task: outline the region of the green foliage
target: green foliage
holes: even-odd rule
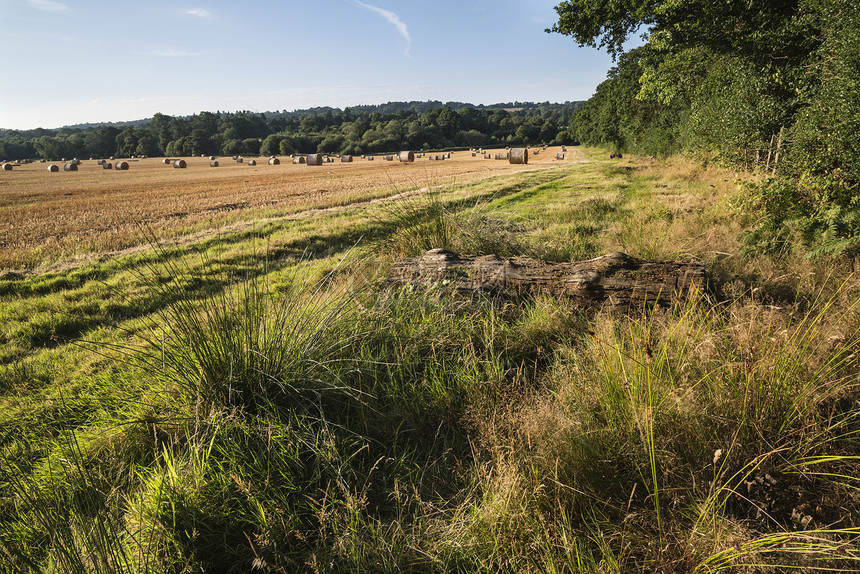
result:
[[[23,132],[0,130],[0,159],[80,157],[128,156],[137,154],[185,156],[199,154],[251,155],[270,155],[314,152],[359,154],[397,151],[401,149],[427,149],[459,146],[474,147],[504,144],[548,144],[556,140],[567,143],[566,126],[578,102],[532,104],[516,102],[489,107],[452,103],[444,105],[440,102],[410,102],[337,110],[330,108],[259,114],[249,112],[223,113],[202,112],[189,118],[173,117],[158,113],[148,120],[120,129],[111,126],[72,128]],[[522,107],[523,111],[499,114],[497,107]]]
[[[858,241],[858,191],[860,187],[860,19],[852,0],[768,0],[761,2],[698,0],[680,0],[675,2],[571,0],[558,5],[559,22],[548,31],[571,35],[579,44],[604,47],[619,60],[594,95],[578,112],[570,125],[578,139],[586,143],[647,154],[661,154],[684,149],[714,151],[721,160],[746,167],[771,167],[787,180],[749,187],[746,205],[755,211],[759,224],[747,238],[749,245],[782,250],[799,241],[810,255],[856,254]],[[640,27],[648,28],[648,44],[625,54],[621,48],[625,40]]]

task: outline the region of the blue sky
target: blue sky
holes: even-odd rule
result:
[[[0,50],[4,61],[0,92],[0,128],[53,128],[76,123],[132,120],[150,117],[157,112],[180,116],[204,111],[291,110],[317,106],[341,107],[404,100],[439,100],[489,104],[506,101],[563,101],[588,99],[612,63],[607,54],[578,46],[568,37],[543,32],[555,22],[554,0],[315,0],[246,0],[241,3],[211,0],[179,0],[138,2],[89,0],[0,0]]]

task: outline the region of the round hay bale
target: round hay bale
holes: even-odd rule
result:
[[[370,156],[366,158],[368,159],[366,160],[370,161],[374,161],[374,157],[372,156]]]
[[[164,158],[162,161],[163,164],[165,165],[169,165],[173,162],[168,158]]]
[[[565,154],[563,153],[557,153],[556,159],[559,160],[564,160],[565,158]]]
[[[397,154],[398,161],[406,163],[409,162],[415,162],[415,156],[414,152],[410,151],[402,151]]]
[[[353,158],[352,155],[342,155],[341,158],[341,162],[344,163],[349,163],[353,162]]]
[[[319,166],[323,164],[324,160],[323,156],[320,154],[309,154],[306,158],[306,164],[310,166]]]
[[[185,160],[179,159],[173,161],[173,167],[176,169],[182,169],[187,167]]]
[[[48,164],[47,170],[50,172],[59,172],[59,168],[58,166],[54,164],[50,164],[49,166]]]
[[[113,156],[111,156],[108,158],[112,161],[116,160],[115,159],[115,157]]]
[[[428,161],[436,161],[437,157],[438,156],[432,155],[428,157]]]
[[[528,150],[525,148],[512,148],[509,154],[509,160],[510,164],[518,164],[516,165],[528,164]]]
[[[72,162],[68,162],[66,163],[65,163],[63,168],[65,172],[78,171],[78,165]]]
[[[12,171],[13,169],[13,167],[11,163],[5,163],[2,165],[2,169],[5,171]]]
[[[299,156],[293,158],[293,164],[305,164],[306,160],[305,156]]]
[[[278,158],[272,157],[270,159],[269,157],[268,164],[271,165],[280,165],[280,161]]]
[[[117,161],[115,165],[115,169],[118,170],[124,171],[129,170],[129,166],[128,162],[124,161]]]
[[[97,164],[101,166],[102,165],[106,162],[105,161],[104,159],[99,159],[97,162]]]
[[[212,155],[213,156],[209,156],[209,160],[212,161],[216,160],[216,156]]]
[[[253,160],[249,160],[247,163],[248,166],[256,166],[256,161],[252,159]]]
[[[236,158],[237,163],[244,163],[244,158],[240,156]]]
[[[233,157],[232,155],[232,160],[235,161],[237,161],[239,158],[239,156],[235,155]]]
[[[211,160],[209,165],[211,166],[209,167],[219,167],[219,162],[215,160]]]
[[[103,169],[109,170],[113,168],[112,164],[109,162],[104,162],[102,165]]]

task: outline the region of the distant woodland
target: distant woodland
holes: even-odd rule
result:
[[[42,158],[47,159],[145,155],[152,156],[231,155],[287,155],[295,153],[335,153],[356,155],[404,149],[420,150],[501,145],[574,144],[567,127],[573,114],[583,102],[568,102],[563,104],[514,102],[487,107],[454,102],[431,102],[401,102],[341,109],[327,107],[289,112],[204,112],[188,117],[178,117],[157,113],[152,118],[122,125],[81,125],[56,129],[0,130],[0,159]]]

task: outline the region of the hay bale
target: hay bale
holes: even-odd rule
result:
[[[368,159],[366,160],[370,161],[374,161],[374,157],[372,156],[370,156],[366,158]]]
[[[567,152],[567,148],[564,144],[561,149],[562,149],[562,152]]]
[[[237,161],[239,158],[239,156],[235,155],[233,157],[232,155],[232,160],[235,161]]]
[[[13,169],[13,167],[11,163],[3,163],[2,165],[2,169],[5,171],[12,171]]]
[[[128,162],[124,161],[117,161],[115,165],[115,169],[118,170],[122,170],[124,171],[129,169],[129,165]]]
[[[387,155],[383,158],[387,161],[393,161],[394,159],[395,158],[391,155]]]
[[[306,160],[305,156],[299,156],[293,158],[293,164],[305,164]]]
[[[183,169],[187,167],[185,160],[179,159],[178,159],[173,162],[173,167],[176,169]]]
[[[65,163],[63,168],[65,172],[78,171],[78,165],[72,162],[68,162],[66,163]]]
[[[59,167],[57,166],[58,165],[52,164],[48,166],[47,169],[50,172],[59,172]]]
[[[565,158],[565,154],[563,153],[558,153],[556,156],[556,160],[564,160]]]
[[[103,169],[109,170],[113,168],[113,165],[109,162],[104,162],[102,165]]]
[[[405,163],[414,162],[415,158],[414,152],[410,151],[400,151],[397,155],[399,161]]]
[[[268,164],[271,165],[280,165],[280,161],[279,159],[274,157],[270,157],[268,161]]]
[[[242,164],[240,163],[244,163],[244,158],[240,156],[236,158],[236,162]]]
[[[249,160],[247,163],[248,166],[256,166],[256,161],[254,160]]]
[[[320,154],[309,154],[306,158],[307,165],[312,166],[319,166],[323,164],[324,160],[323,156]]]
[[[509,156],[509,160],[510,164],[518,164],[516,165],[528,164],[528,150],[525,148],[515,148],[510,151]]]
[[[209,156],[210,161],[212,161],[216,160],[216,156],[212,155],[213,156]]]
[[[209,165],[211,166],[209,167],[219,167],[219,162],[215,160],[211,160]]]
[[[163,159],[162,160],[162,164],[166,165],[170,165],[172,162],[169,158],[165,158]]]
[[[341,158],[341,162],[344,163],[349,163],[353,162],[353,158],[352,155],[342,155]]]
[[[97,164],[101,166],[102,165],[106,162],[105,161],[104,159],[99,159],[97,162]]]
[[[437,157],[434,155],[432,155],[428,157],[428,161],[436,161]]]

